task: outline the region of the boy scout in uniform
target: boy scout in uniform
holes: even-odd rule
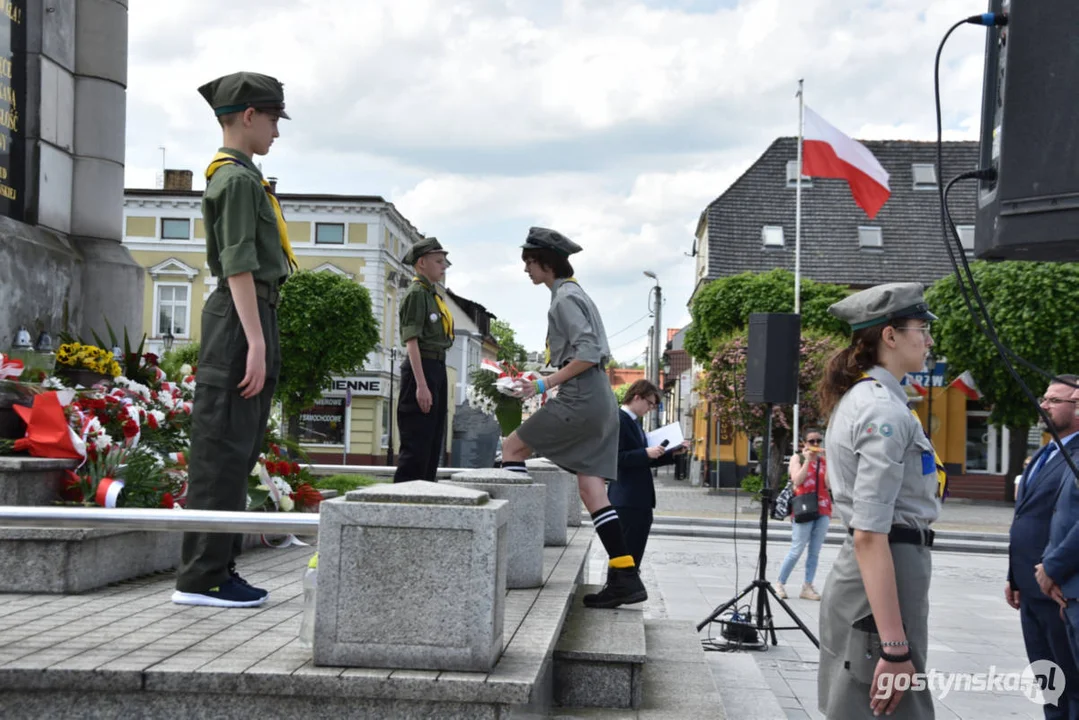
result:
[[[834,508],[849,531],[823,592],[820,621],[819,710],[829,719],[869,718],[892,711],[895,718],[933,718],[933,693],[908,685],[912,674],[926,672],[932,533],[928,526],[938,518],[944,486],[943,471],[919,420],[909,408],[901,380],[906,373],[921,371],[930,346],[929,322],[937,318],[927,309],[919,283],[893,283],[861,291],[831,306],[828,312],[852,325],[852,343],[829,360],[821,390],[823,413],[832,413],[825,437],[829,483],[834,493]]]
[[[278,118],[286,118],[282,84],[270,76],[241,72],[216,79],[198,90],[213,109],[223,130],[224,143],[206,171],[207,187],[201,204],[206,230],[207,265],[219,282],[203,308],[201,341],[192,419],[187,506],[192,509],[242,511],[246,509],[247,479],[260,454],[280,367],[280,355],[276,314],[280,286],[295,264],[278,201],[252,160],[252,155],[266,155],[278,133]],[[241,551],[242,534],[185,532],[173,603],[225,607],[255,607],[265,602],[269,593],[249,585],[235,571],[235,560]]]
[[[436,472],[443,454],[447,407],[446,352],[454,342],[453,316],[436,289],[436,284],[442,280],[449,265],[447,254],[436,238],[427,238],[414,245],[401,261],[414,267],[416,273],[400,304],[399,321],[401,339],[407,350],[407,357],[401,367],[401,383],[397,419],[400,441],[400,448],[394,482],[418,480],[436,481]]]
[[[559,369],[550,377],[520,386],[520,395],[526,398],[559,386],[557,393],[503,442],[503,468],[526,473],[525,460],[534,452],[577,476],[580,495],[592,518],[594,527],[609,556],[607,582],[600,592],[586,595],[582,601],[589,607],[614,608],[648,599],[635,562],[626,545],[620,520],[608,498],[605,480],[615,481],[618,477],[619,409],[604,368],[611,355],[602,319],[595,305],[574,278],[569,256],[582,250],[580,246],[554,230],[532,227],[521,252],[525,270],[534,284],[545,284],[552,292],[548,313],[547,364]]]

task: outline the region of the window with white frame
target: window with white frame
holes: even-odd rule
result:
[[[156,335],[160,337],[165,335],[169,330],[173,336],[179,338],[189,337],[190,306],[190,285],[177,283],[157,283],[156,288],[155,299]]]
[[[783,247],[785,244],[783,226],[764,226],[762,229],[762,239],[764,247]]]
[[[190,219],[163,218],[161,221],[161,238],[167,240],[189,240],[191,236],[190,225]]]
[[[924,164],[916,163],[912,165],[913,185],[914,189],[935,189],[937,185],[936,169],[934,164]]]
[[[787,162],[786,169],[786,183],[787,187],[796,187],[797,183],[797,160],[791,160]],[[802,178],[802,186],[803,188],[812,186],[812,178],[803,173]]]
[[[338,223],[316,223],[315,228],[315,240],[316,244],[329,244],[344,245],[344,224]]]
[[[881,227],[863,226],[858,228],[858,233],[859,247],[863,249],[881,249],[883,246],[882,231]]]
[[[975,230],[975,226],[971,225],[960,225],[956,227],[962,247],[967,255],[972,255],[974,250]]]

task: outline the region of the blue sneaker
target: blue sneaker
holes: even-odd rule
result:
[[[190,593],[176,590],[171,597],[172,602],[176,604],[228,608],[245,608],[261,606],[268,598],[268,593],[259,595],[251,588],[238,582],[231,577],[219,586],[211,588],[205,591]]]
[[[231,579],[248,588],[258,595],[265,597],[270,593],[266,590],[252,585],[237,573],[235,564],[231,564],[228,569]]]

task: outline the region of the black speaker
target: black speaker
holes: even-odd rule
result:
[[[989,11],[1008,14],[1008,25],[987,30],[980,144],[980,168],[993,167],[998,173],[993,181],[980,181],[975,237],[975,254],[977,258],[1049,261],[1079,261],[1079,162],[1075,159],[1079,143],[1079,125],[1076,114],[1075,91],[1079,83],[1079,45],[1075,34],[1079,24],[1079,4],[1074,0],[990,0]]]
[[[752,313],[749,318],[746,382],[746,399],[750,403],[796,404],[797,398],[800,346],[800,315],[781,313]]]

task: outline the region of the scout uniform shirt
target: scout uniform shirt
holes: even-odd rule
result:
[[[932,446],[916,417],[909,411],[906,395],[900,384],[890,372],[879,366],[868,371],[871,380],[856,383],[842,398],[834,411],[826,436],[829,481],[833,492],[834,506],[844,524],[851,528],[887,534],[894,524],[924,530],[937,519],[940,511],[937,470]]]
[[[604,326],[596,306],[575,280],[559,279],[552,284],[551,291],[552,297],[548,315],[548,350],[550,355],[548,363],[554,367],[560,367],[573,359],[594,363],[598,366],[604,365],[611,355]]]
[[[202,201],[202,211],[205,223],[207,263],[214,277],[225,278],[251,271],[255,280],[275,288],[289,275],[289,266],[278,230],[278,220],[270,197],[263,184],[261,173],[247,156],[233,149],[221,148],[219,152],[230,156],[238,162],[225,162],[214,171],[208,182]]]
[[[422,356],[431,359],[443,360],[447,349],[453,345],[453,323],[448,311],[442,309],[434,285],[424,277],[416,275],[401,301],[399,313],[400,333],[403,345],[407,344],[408,340],[415,338]]]

